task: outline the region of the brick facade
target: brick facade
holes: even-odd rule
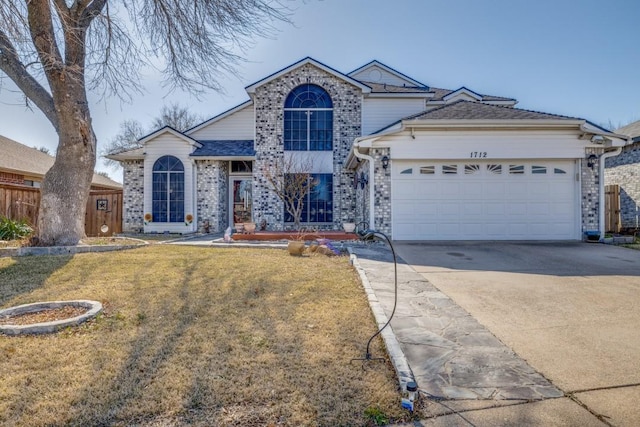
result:
[[[256,88],[254,98],[256,131],[255,139],[256,160],[254,164],[254,185],[253,189],[254,199],[254,218],[265,219],[270,230],[281,230],[285,227],[283,203],[273,192],[263,175],[266,169],[273,169],[276,162],[282,161],[284,154],[283,136],[284,124],[284,102],[289,93],[299,85],[309,83],[322,87],[330,95],[333,106],[333,223],[324,227],[331,229],[340,229],[342,222],[352,222],[355,212],[355,202],[353,182],[353,172],[344,169],[343,164],[349,153],[354,139],[361,135],[361,93],[360,89],[310,64],[307,64]]]
[[[129,160],[131,161],[121,162],[123,169],[123,232],[128,233],[137,233],[143,231],[144,217],[144,164],[143,160]]]
[[[209,222],[209,231],[213,233],[224,231],[229,224],[228,213],[228,167],[229,163],[225,161],[202,160],[196,162],[197,186],[197,230],[203,233],[205,220]]]
[[[0,172],[0,183],[16,184],[23,185],[25,184],[25,179],[24,175],[14,174],[12,173]]]
[[[587,160],[581,161],[581,195],[582,229],[583,233],[587,231],[595,231],[599,230],[599,181],[600,183],[599,169],[597,164],[591,169],[587,164]],[[585,154],[585,158],[592,154],[601,155],[603,150],[601,149],[586,149]]]
[[[605,183],[608,185],[620,185],[620,216],[622,228],[638,228],[639,225],[640,215],[638,203],[640,203],[640,143],[635,143],[623,148],[620,155],[606,159],[605,164]]]

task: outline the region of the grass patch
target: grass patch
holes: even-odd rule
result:
[[[367,340],[376,328],[365,297],[354,273],[345,257],[291,257],[284,250],[199,248],[156,245],[130,251],[82,254],[71,257],[44,257],[0,258],[0,304],[2,308],[37,301],[77,299],[99,300],[105,305],[105,313],[84,325],[47,336],[0,337],[0,425],[86,425],[359,426],[376,425],[384,421],[408,421],[408,413],[401,409],[395,374],[388,364],[369,364],[366,371],[349,359],[363,356]],[[385,351],[377,340],[372,351],[379,355]]]

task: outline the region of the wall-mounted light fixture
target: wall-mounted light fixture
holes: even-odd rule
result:
[[[365,172],[361,172],[360,178],[359,180],[361,189],[364,189],[365,187],[368,183],[368,177],[363,173]]]
[[[382,157],[381,161],[383,169],[387,169],[389,165],[389,157],[385,155],[385,156]]]
[[[596,164],[598,160],[598,157],[594,154],[590,154],[587,158],[587,166],[591,168],[593,168]]]

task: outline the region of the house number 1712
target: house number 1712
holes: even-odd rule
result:
[[[470,153],[470,158],[486,158],[487,156],[487,152],[484,152],[474,151]]]

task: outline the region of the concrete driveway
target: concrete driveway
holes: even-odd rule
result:
[[[398,255],[438,289],[446,294],[555,385],[591,412],[610,425],[640,425],[640,301],[640,251],[607,245],[583,243],[532,243],[486,242],[433,243],[399,242],[395,244]]]

